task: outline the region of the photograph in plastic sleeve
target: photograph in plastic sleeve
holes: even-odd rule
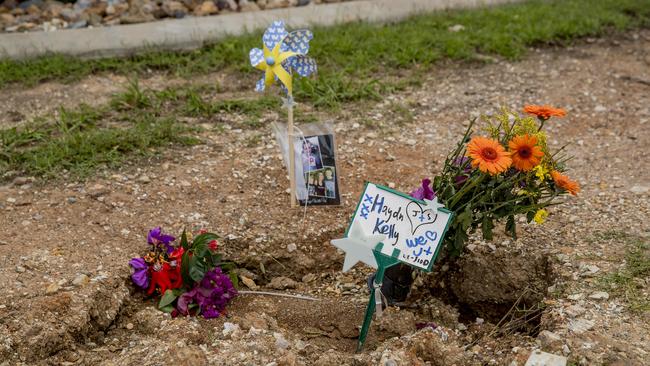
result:
[[[301,156],[302,158],[303,172],[309,172],[321,169],[322,167],[322,158],[319,144],[318,137],[314,136],[312,137],[306,137],[303,141],[302,152]]]
[[[304,137],[302,145],[301,158],[308,198],[304,200],[299,201],[301,205],[340,205],[340,196],[338,182],[338,172],[336,168],[336,163],[334,141],[333,135],[329,134],[313,136]]]

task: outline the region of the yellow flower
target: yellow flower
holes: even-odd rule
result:
[[[548,212],[542,208],[535,213],[534,220],[537,224],[543,224],[545,221],[548,215]]]
[[[539,180],[540,181],[544,181],[544,180],[548,173],[548,170],[541,164],[534,166],[533,171],[534,171],[536,176]]]

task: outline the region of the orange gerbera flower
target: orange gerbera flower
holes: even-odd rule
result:
[[[551,175],[556,185],[557,186],[567,191],[573,195],[577,195],[580,190],[579,184],[576,182],[571,180],[566,176],[557,171],[551,171]]]
[[[540,106],[534,105],[528,105],[524,107],[524,112],[526,113],[535,115],[542,120],[546,120],[553,116],[558,117],[564,117],[566,114],[566,110],[559,108],[555,108],[551,106],[547,105]]]
[[[473,137],[467,145],[467,155],[472,158],[472,167],[478,167],[480,171],[495,175],[504,171],[513,163],[509,153],[500,145],[498,141],[484,137]]]
[[[537,137],[526,134],[524,135],[516,136],[508,143],[514,167],[521,171],[529,171],[534,167],[539,164],[544,154],[541,147],[537,146]]]

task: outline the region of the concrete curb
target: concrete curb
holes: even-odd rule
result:
[[[265,28],[272,20],[284,19],[290,28],[306,27],[313,25],[321,25],[325,26],[354,21],[379,22],[397,21],[416,14],[444,9],[486,6],[517,1],[518,0],[359,0],[350,2],[316,5],[202,17],[191,17],[180,19],[172,19],[139,24],[55,31],[50,32],[10,33],[0,34],[0,58],[27,59],[55,53],[87,58],[91,58],[129,55],[152,49],[183,50],[199,48],[206,43],[217,41],[231,35],[241,35],[253,30]]]

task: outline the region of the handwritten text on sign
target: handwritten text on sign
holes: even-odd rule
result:
[[[447,225],[451,217],[449,211],[427,204],[423,204],[419,201],[396,193],[371,183],[367,183],[351,225],[361,225],[365,234],[384,234],[387,238],[382,249],[383,254],[391,255],[394,249],[400,249],[400,261],[429,271],[442,239]]]

